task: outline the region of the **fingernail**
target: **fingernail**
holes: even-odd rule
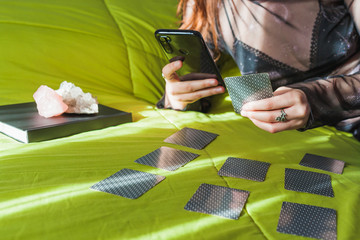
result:
[[[220,87],[216,88],[216,91],[219,93],[223,93],[224,92],[224,88],[223,87]]]
[[[177,67],[177,68],[181,66],[182,62],[179,60],[175,62],[175,67]]]
[[[246,117],[246,111],[243,110],[239,113],[243,116]]]
[[[219,85],[218,84],[217,80],[211,80],[210,84],[213,86]]]

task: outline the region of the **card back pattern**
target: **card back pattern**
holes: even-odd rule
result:
[[[328,208],[319,207],[315,206],[302,204],[287,202],[283,202],[283,203],[278,223],[277,230],[278,232],[283,233],[307,237],[320,239],[335,240],[337,239],[337,223],[336,219],[337,217],[336,210]]]
[[[258,73],[256,74],[252,74],[240,76],[228,77],[224,79],[225,84],[230,96],[235,112],[240,114],[242,107],[245,103],[266,98],[269,98],[273,96],[273,92],[270,80],[269,73]]]
[[[148,154],[140,158],[135,161],[137,163],[154,167],[159,168],[170,171],[174,171],[183,166],[189,162],[193,160],[199,156],[198,154],[193,153],[172,148],[163,146]]]
[[[342,174],[345,164],[345,162],[343,161],[317,155],[306,153],[304,157],[302,159],[300,163],[300,165],[308,167],[322,170],[332,172],[338,174]]]
[[[204,183],[198,188],[196,192],[188,202],[185,207],[186,210],[190,211],[203,213],[222,217],[232,219],[238,219],[250,193],[247,191],[214,185]]]
[[[166,142],[184,146],[199,150],[203,149],[210,143],[218,136],[218,134],[212,133],[206,131],[189,128],[186,127],[170,136],[164,140]]]
[[[285,189],[294,191],[311,193],[330,197],[334,197],[333,189],[331,183],[331,177],[326,174],[307,171],[285,168]]]
[[[120,196],[131,199],[135,199],[139,197],[159,183],[166,178],[163,176],[153,174],[134,170],[125,168],[121,170],[107,178],[97,183],[90,187],[90,189],[104,192]]]
[[[263,180],[264,182],[270,163],[253,160],[239,158],[229,157],[221,168],[218,173],[218,175],[238,178],[242,178],[250,180],[262,182]]]

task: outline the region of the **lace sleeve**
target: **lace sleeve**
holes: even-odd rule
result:
[[[326,125],[335,126],[342,130],[349,131],[353,130],[353,128],[360,124],[360,73],[351,75],[330,77],[326,79],[317,79],[309,80],[306,82],[294,84],[288,87],[296,88],[303,91],[307,96],[315,122],[319,122]]]

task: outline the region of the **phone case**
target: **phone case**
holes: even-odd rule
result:
[[[170,62],[178,60],[183,60],[183,66],[177,73],[181,80],[190,80],[203,79],[210,76],[208,74],[215,75],[220,85],[224,86],[224,82],[214,61],[204,41],[200,32],[191,30],[160,29],[155,32],[155,36],[164,52]]]

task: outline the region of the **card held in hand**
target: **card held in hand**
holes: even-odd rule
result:
[[[90,187],[90,189],[104,192],[120,196],[131,199],[135,199],[139,197],[159,183],[166,178],[163,176],[153,174],[134,170],[125,168],[121,170],[107,178],[97,183]]]
[[[277,230],[278,232],[283,233],[313,238],[320,239],[333,240],[337,240],[337,215],[336,210],[328,208],[319,207],[315,206],[302,204],[287,202],[283,202],[283,203],[278,223]]]
[[[268,73],[258,73],[256,74],[252,74],[240,76],[228,77],[224,79],[225,84],[230,96],[235,112],[240,114],[242,107],[245,103],[266,98],[269,98],[273,96],[273,91],[269,75]]]
[[[196,192],[188,202],[185,207],[185,210],[213,215],[236,220],[238,219],[250,193],[247,191],[237,189],[214,185],[204,183],[198,188]]]

